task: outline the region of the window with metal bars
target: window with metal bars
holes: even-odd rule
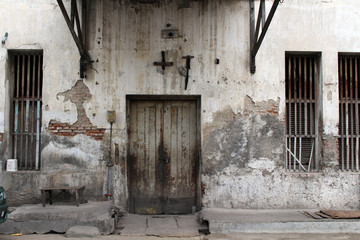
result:
[[[43,75],[42,71],[43,57],[42,51],[36,50],[32,51],[10,51],[9,54],[13,73],[11,111],[11,118],[12,122],[11,126],[12,140],[13,158],[18,159],[18,170],[39,170],[40,166],[40,142],[41,130],[40,126],[41,122],[42,94]]]
[[[319,160],[317,155],[318,125],[317,101],[319,76],[319,54],[289,54],[287,53],[285,57],[285,73],[286,101],[286,145],[285,164],[287,170],[311,172],[319,170]]]
[[[360,136],[359,129],[359,115],[360,109],[359,100],[360,94],[359,87],[360,55],[339,54],[338,61],[339,97],[339,137],[338,141],[339,145],[339,162],[341,170],[346,171],[359,171],[359,140]]]

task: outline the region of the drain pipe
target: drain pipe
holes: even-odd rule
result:
[[[116,114],[115,116],[115,111],[108,111],[107,114],[107,119],[110,124],[110,138],[109,151],[109,155],[107,163],[107,191],[106,196],[107,200],[111,200],[112,195],[110,192],[111,171],[111,169],[109,168],[113,167],[113,164],[111,160],[112,138],[112,131],[113,123],[115,122]]]

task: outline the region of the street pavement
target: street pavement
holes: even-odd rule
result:
[[[18,236],[6,235],[0,235],[0,240],[92,240],[96,239],[107,240],[301,240],[305,239],[318,240],[360,240],[360,234],[320,234],[296,233],[276,234],[254,233],[239,233],[237,234],[218,234],[202,235],[194,237],[166,237],[144,236],[132,236],[110,235],[103,235],[92,238],[83,237],[81,238],[68,238],[61,234],[35,234]]]

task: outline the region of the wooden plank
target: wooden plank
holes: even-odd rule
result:
[[[136,213],[158,214],[162,213],[160,197],[161,197],[162,166],[159,163],[159,157],[160,139],[159,134],[161,126],[161,116],[162,102],[158,101],[140,102],[142,101],[131,101],[130,104],[129,143],[129,175],[130,179],[129,184],[129,189],[131,212]]]
[[[320,212],[316,212],[314,213],[322,218],[327,218],[325,219],[332,218],[330,216]]]
[[[360,211],[346,210],[320,210],[320,212],[330,216],[331,218],[338,219],[359,219],[360,217]]]
[[[303,215],[304,214],[309,217],[316,219],[322,219],[322,217],[314,213],[309,212],[307,211],[303,211]]]
[[[196,127],[197,123],[196,119],[197,115],[196,101],[172,101],[168,102],[165,102],[164,125],[164,144],[170,146],[170,152],[167,153],[172,157],[168,168],[165,168],[165,175],[169,176],[164,184],[164,194],[165,204],[164,208],[166,213],[187,213],[191,212],[192,206],[196,206],[196,180],[197,182],[196,171],[197,141],[196,143],[197,134]]]

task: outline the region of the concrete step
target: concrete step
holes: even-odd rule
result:
[[[6,222],[0,225],[0,233],[5,234],[21,233],[26,234],[37,233],[41,234],[50,232],[52,231],[60,233],[64,233],[68,231],[68,229],[74,226],[93,226],[98,228],[101,234],[110,234],[114,232],[115,224],[114,219],[110,214],[112,208],[112,203],[108,201],[103,202],[91,202],[84,204],[80,204],[79,208],[74,205],[46,205],[44,208],[41,204],[35,205],[24,205],[16,208],[16,210],[10,213]]]
[[[145,236],[168,237],[190,237],[199,236],[199,232],[198,229],[201,228],[198,221],[198,214],[186,215],[142,215],[128,214],[120,220],[120,227],[123,228],[120,232],[121,236],[135,237],[136,236]]]
[[[201,211],[200,218],[203,220],[208,222],[209,227],[209,231],[211,234],[222,233],[360,233],[360,219],[311,219],[300,212],[304,210],[253,210],[231,209],[205,209]],[[305,210],[314,212],[317,210]]]

